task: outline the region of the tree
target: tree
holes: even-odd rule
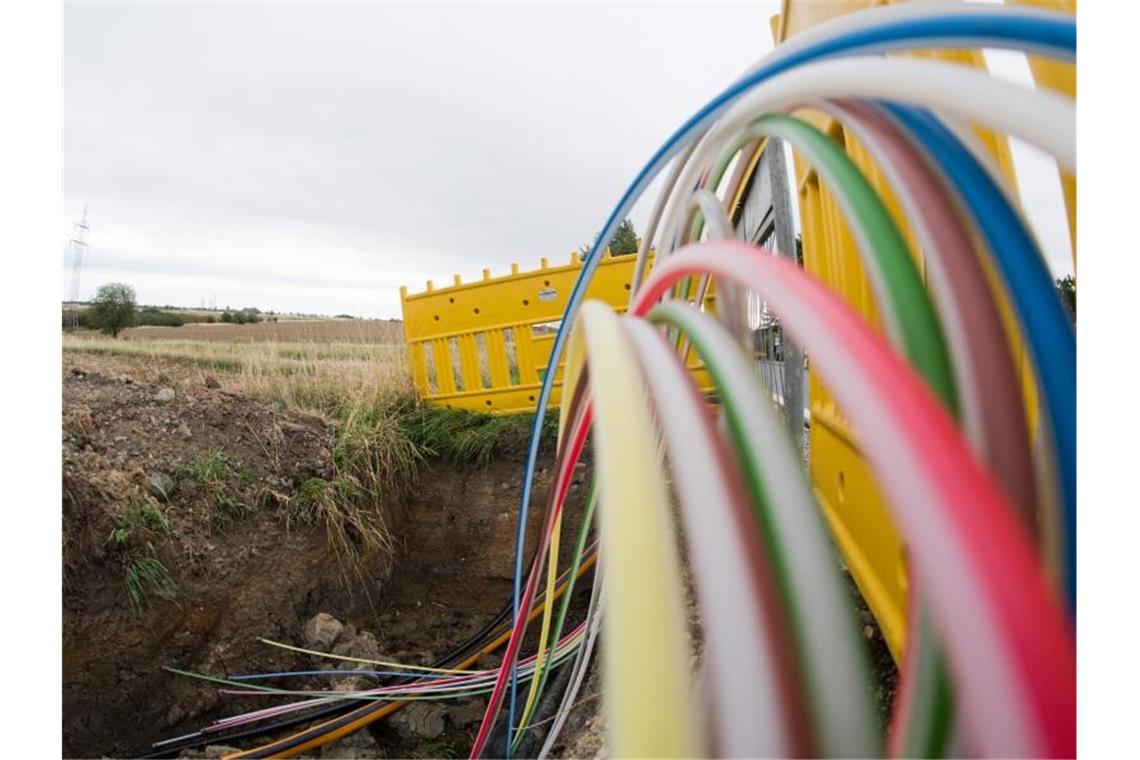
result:
[[[634,254],[638,252],[639,242],[632,222],[627,218],[622,221],[617,230],[609,247],[611,254],[616,256]]]
[[[134,289],[128,284],[115,282],[103,285],[98,289],[90,310],[91,325],[116,338],[119,332],[133,324],[136,319],[136,297]]]
[[[1076,288],[1075,279],[1071,274],[1056,280],[1055,283],[1058,293],[1072,320],[1076,321]]]

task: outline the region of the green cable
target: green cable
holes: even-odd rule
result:
[[[881,199],[859,168],[839,145],[817,129],[795,117],[769,115],[755,122],[770,135],[787,139],[811,162],[833,190],[848,219],[856,219],[865,236],[860,247],[865,264],[878,270],[881,281],[878,295],[887,317],[895,322],[902,351],[910,364],[926,381],[955,419],[960,416],[948,349],[937,315],[907,245]],[[941,756],[945,752],[954,712],[952,690],[939,643],[931,635],[917,638],[917,661],[926,677],[915,681],[914,700],[925,709],[915,711],[906,723],[909,733],[903,744],[925,756]],[[926,619],[926,614],[919,610],[919,620]]]
[[[798,669],[807,685],[806,692],[821,754],[878,755],[881,751],[881,741],[867,697],[871,691],[868,665],[846,597],[833,547],[803,469],[802,461],[787,437],[782,419],[778,417],[748,356],[725,327],[709,315],[674,301],[655,307],[646,317],[653,323],[675,328],[694,346],[704,362],[720,398],[733,447],[763,544],[770,558],[780,602],[792,634]]]
[[[863,262],[867,266],[885,317],[894,325],[900,348],[910,363],[942,401],[949,413],[957,419],[959,411],[947,345],[936,313],[908,247],[882,201],[861,170],[835,141],[799,118],[769,114],[753,122],[757,132],[789,141],[829,184],[855,233]],[[953,699],[946,668],[937,641],[925,635],[918,640],[917,663],[926,677],[914,682],[923,688],[911,695],[921,708],[911,714],[922,719],[907,721],[908,735],[903,742],[908,751],[923,756],[940,756],[946,749],[953,712]],[[723,173],[735,152],[755,137],[746,132],[717,163],[717,171]],[[919,620],[925,620],[925,613],[920,611]]]
[[[567,583],[566,589],[563,594],[552,637],[553,642],[559,642],[578,574],[597,501],[597,485],[595,480],[591,487],[586,510],[583,515]],[[542,669],[539,679],[535,697],[529,710],[524,712],[512,743],[512,753],[517,751],[529,722],[542,696],[551,667]]]
[[[863,173],[841,147],[819,130],[799,118],[780,115],[766,115],[754,123],[769,136],[785,139],[801,152],[827,182],[855,232],[862,258],[870,273],[885,315],[895,326],[901,349],[912,366],[926,381],[954,417],[958,415],[958,403],[946,341],[935,309],[927,293],[909,247],[880,197]]]

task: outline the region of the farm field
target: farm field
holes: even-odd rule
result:
[[[130,328],[122,334],[128,339],[175,340],[198,340],[224,342],[285,342],[318,343],[389,344],[403,342],[402,322],[395,320],[345,320],[295,320],[271,322],[264,321],[253,324],[192,323],[177,327],[146,326]]]
[[[343,321],[222,325],[190,325],[174,328],[152,327],[125,330],[125,339],[113,340],[93,331],[64,333],[63,348],[65,355],[108,358],[112,363],[129,361],[142,366],[175,365],[201,382],[209,375],[224,373],[226,388],[307,412],[334,415],[339,410],[365,401],[411,393],[400,323]]]

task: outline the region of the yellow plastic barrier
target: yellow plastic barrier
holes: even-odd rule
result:
[[[888,509],[860,450],[858,440],[815,371],[808,373],[811,404],[811,476],[822,508],[842,554],[862,594],[876,618],[892,655],[899,662],[904,648],[908,577],[905,548],[890,518]],[[876,327],[881,327],[871,288],[844,216],[830,193],[802,157],[795,153],[795,184],[801,219],[804,268],[825,282]],[[780,15],[772,17],[771,28],[777,44],[813,26],[843,14],[882,4],[876,0],[784,0]],[[875,187],[918,256],[922,255],[882,174],[856,140],[835,121],[819,112],[807,110],[799,113],[843,146]],[[1004,314],[1011,341],[1019,353],[1026,407],[1033,426],[1037,417],[1036,385],[1029,370],[1018,328],[1007,305]],[[1030,59],[1037,83],[1072,93],[1072,66]],[[1007,140],[1002,136],[977,130],[978,135],[1013,189],[1016,179]],[[923,57],[985,68],[981,51],[939,51],[919,53]],[[1076,181],[1062,176],[1072,229],[1075,209],[1071,202]],[[1037,0],[1036,4],[1073,11],[1074,2]]]
[[[480,281],[465,284],[457,274],[451,286],[438,288],[429,280],[423,293],[409,294],[406,286],[400,289],[408,357],[417,393],[422,399],[448,407],[488,412],[525,412],[534,411],[558,324],[582,265],[574,252],[566,265],[552,267],[544,257],[539,269],[520,273],[518,264],[512,264],[510,275],[494,278],[486,268]],[[636,255],[612,256],[607,251],[597,270],[585,297],[601,299],[623,313],[626,308]],[[559,364],[549,405],[558,406],[561,397],[562,369]],[[689,361],[701,388],[712,386],[696,358]],[[706,308],[711,308],[715,297],[706,298]]]

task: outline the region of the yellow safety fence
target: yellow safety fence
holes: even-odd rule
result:
[[[409,294],[406,287],[401,287],[401,300],[409,363],[419,398],[447,407],[488,412],[525,412],[534,411],[558,325],[572,288],[579,275],[582,266],[576,251],[565,265],[552,267],[544,257],[538,270],[520,272],[518,264],[511,264],[511,274],[494,278],[486,268],[480,281],[465,284],[457,274],[451,286],[439,288],[429,280],[423,293]],[[636,255],[614,256],[607,251],[598,267],[585,297],[601,299],[623,313],[627,307]],[[697,385],[706,390],[712,386],[699,361],[691,354],[690,363]],[[559,364],[549,405],[558,406],[561,395],[563,367]],[[705,306],[712,309],[715,297],[710,293]]]
[[[816,372],[809,374],[809,391],[811,404],[810,459],[811,475],[819,502],[845,561],[882,630],[885,641],[897,662],[904,648],[908,578],[906,551],[860,448],[857,432],[851,429]],[[880,326],[870,284],[842,211],[814,170],[798,153],[794,153],[796,191],[802,227],[803,259],[805,269],[826,283],[873,325]],[[772,17],[771,26],[776,44],[834,17],[883,4],[881,0],[784,0],[780,15]],[[854,162],[865,172],[920,259],[922,254],[881,171],[853,135],[832,118],[808,108],[798,113],[845,147]],[[1019,330],[1008,304],[1002,304],[1009,340],[1018,352],[1025,406],[1031,425],[1035,427],[1038,413],[1037,390]],[[1075,82],[1073,65],[1029,57],[1030,68],[1037,84],[1074,96]],[[1016,176],[1007,139],[977,128],[974,132],[991,153],[1011,189],[1016,189]],[[923,51],[922,57],[983,68],[987,67],[981,50]],[[1075,178],[1063,173],[1061,179],[1070,229],[1075,230]],[[1073,0],[1027,0],[1032,4],[1075,13]]]
[[[425,293],[401,293],[410,364],[421,397],[448,406],[482,411],[521,412],[534,410],[558,321],[581,268],[576,253],[567,265],[550,267],[544,258],[539,270],[520,273],[516,264],[508,276],[492,278],[486,269],[480,282],[463,284],[457,275],[452,287],[436,288],[429,282]],[[908,573],[905,549],[861,450],[857,432],[852,430],[815,371],[809,373],[811,475],[821,507],[847,566],[880,626],[892,655],[899,661],[904,650]],[[831,194],[808,163],[795,153],[795,185],[801,222],[804,266],[877,327],[880,321],[870,285],[845,218]],[[831,18],[881,4],[881,0],[784,0],[780,14],[770,20],[776,44]],[[905,235],[909,233],[897,202],[877,165],[851,134],[829,116],[809,109],[799,113],[844,147],[878,191]],[[612,257],[605,255],[586,297],[600,298],[622,312],[627,304],[635,256]],[[1037,387],[1024,352],[1020,331],[1007,304],[1002,304],[1010,341],[1019,351],[1025,404],[1031,427],[1037,423]],[[1029,57],[1030,70],[1038,84],[1074,96],[1075,78],[1072,65]],[[977,130],[1012,189],[1017,180],[1006,138]],[[921,52],[924,57],[985,68],[981,51]],[[1063,173],[1061,179],[1070,231],[1076,231],[1075,178]],[[1028,3],[1075,13],[1074,0],[1024,0]],[[551,400],[553,407],[559,404],[562,379],[560,365]],[[701,367],[692,364],[701,388],[711,387]],[[744,194],[733,203],[734,212],[739,211]],[[908,243],[922,257],[912,235]],[[756,153],[750,171],[760,162]]]

